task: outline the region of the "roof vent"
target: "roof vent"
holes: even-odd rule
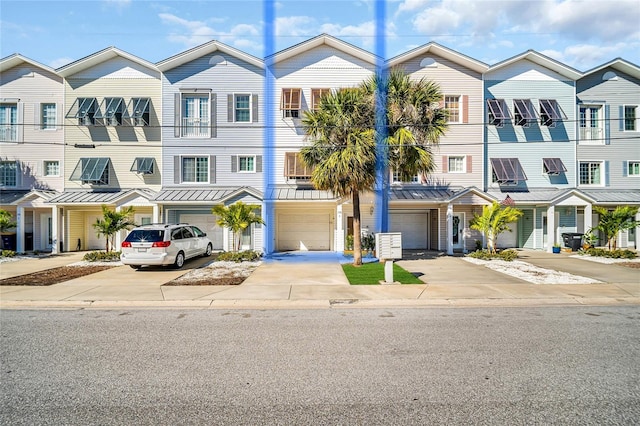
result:
[[[603,81],[616,81],[618,80],[618,76],[613,72],[611,71],[609,71],[605,73],[602,78]]]
[[[212,56],[209,61],[209,64],[213,66],[220,64],[225,65],[227,65],[227,62],[223,56],[219,55],[214,55],[216,56]]]
[[[425,68],[429,67],[430,68],[434,68],[438,66],[436,61],[432,58],[428,58],[428,57],[421,60],[420,65],[421,67]]]

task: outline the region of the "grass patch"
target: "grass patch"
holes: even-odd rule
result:
[[[384,263],[376,262],[371,263],[365,263],[359,267],[355,267],[350,264],[343,264],[342,267],[347,278],[352,285],[377,285],[380,281],[384,280]],[[422,281],[395,263],[393,265],[393,277],[396,282],[400,282],[402,284],[425,284]]]

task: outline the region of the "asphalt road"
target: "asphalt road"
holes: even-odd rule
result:
[[[492,424],[640,424],[640,307],[556,307],[507,309],[348,309],[283,311],[157,310],[0,311],[0,358],[1,366],[0,425],[262,424]]]

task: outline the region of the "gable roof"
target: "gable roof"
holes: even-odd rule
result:
[[[67,77],[90,68],[117,57],[121,57],[131,61],[156,72],[158,72],[158,68],[152,63],[112,46],[102,50],[68,64],[57,69],[56,72],[63,77]]]
[[[285,60],[315,48],[324,45],[326,45],[374,65],[382,63],[383,59],[376,55],[370,52],[365,50],[327,34],[324,33],[317,36],[275,53],[265,58],[265,62],[269,65]]]
[[[640,79],[640,66],[618,57],[610,61],[585,72],[583,74],[585,77],[594,73],[601,71],[606,68],[610,67],[614,69],[638,79]]]
[[[211,41],[195,47],[160,61],[155,64],[160,71],[164,72],[199,58],[207,54],[218,51],[222,52],[262,69],[264,68],[264,62],[260,59],[256,57],[229,46],[216,40]]]
[[[553,71],[572,80],[576,80],[583,76],[581,72],[560,62],[531,49],[525,52],[502,61],[490,66],[487,72],[492,72],[499,69],[504,68],[522,60],[528,60]]]
[[[479,73],[484,73],[489,69],[489,65],[483,62],[479,61],[461,53],[448,48],[434,42],[430,42],[389,59],[386,63],[387,68],[395,66],[419,56],[425,55],[430,53],[454,62]]]
[[[56,74],[56,70],[50,67],[28,58],[18,53],[15,53],[4,58],[0,59],[0,73],[5,71],[21,64],[26,63],[49,72]]]

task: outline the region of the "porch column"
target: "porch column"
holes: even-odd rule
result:
[[[584,211],[584,232],[587,233],[589,229],[593,226],[592,219],[592,205],[589,203],[585,206]]]
[[[336,239],[336,245],[335,250],[339,253],[344,252],[344,242],[345,238],[343,220],[343,204],[338,204],[336,211],[336,219],[335,230],[336,236],[335,241]]]
[[[24,253],[24,207],[18,205],[16,216],[16,244],[15,251],[18,253]]]
[[[552,252],[556,237],[555,232],[555,206],[550,205],[547,210],[547,252]]]
[[[116,250],[121,247],[122,238],[122,234],[126,231],[123,230],[116,233],[114,241],[114,247],[111,247],[111,250]],[[119,213],[121,212],[121,206],[117,206],[115,209],[116,212]]]
[[[52,243],[51,254],[55,254],[59,253],[59,240],[58,236],[59,228],[58,230],[59,220],[58,209],[55,205],[51,208],[52,226],[51,232],[52,234]]]
[[[162,220],[160,216],[160,212],[159,205],[157,204],[153,204],[152,209],[152,222],[154,223],[158,223],[162,222]]]
[[[224,227],[222,228],[223,244],[223,250],[226,251],[234,251],[236,247],[232,247],[233,243],[233,242],[229,240],[229,236],[230,232],[229,228]]]
[[[447,255],[453,255],[453,232],[452,228],[453,218],[453,204],[449,203],[447,206],[446,225],[447,223]]]

